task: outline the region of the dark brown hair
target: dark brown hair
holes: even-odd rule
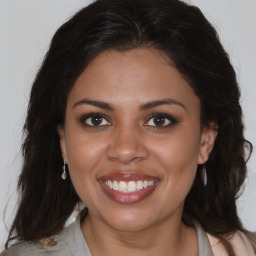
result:
[[[219,238],[227,249],[230,256],[234,255],[233,249],[228,241],[227,237],[237,230],[245,231],[242,226],[237,214],[235,201],[246,176],[246,144],[251,152],[251,144],[244,139],[241,107],[239,103],[240,94],[235,73],[228,56],[219,41],[217,33],[198,8],[186,4],[177,0],[98,0],[80,11],[58,29],[53,38],[48,52],[32,86],[26,121],[24,127],[25,137],[23,147],[24,162],[18,185],[20,193],[20,203],[6,245],[13,239],[22,240],[31,240],[40,239],[60,232],[75,206],[80,201],[68,176],[66,183],[61,180],[62,162],[57,126],[64,123],[66,103],[68,94],[78,77],[93,58],[103,51],[111,49],[122,51],[142,47],[149,47],[163,51],[171,60],[193,89],[201,103],[201,117],[202,125],[209,125],[213,122],[218,123],[218,134],[215,145],[206,165],[208,180],[208,185],[204,186],[201,173],[202,166],[198,167],[197,174],[192,188],[185,201],[183,220],[187,225],[193,225],[194,220],[198,221],[207,232]]]

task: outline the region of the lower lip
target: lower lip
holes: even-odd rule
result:
[[[158,182],[151,186],[140,190],[136,192],[126,193],[124,193],[111,189],[105,185],[101,180],[100,183],[104,191],[107,195],[108,196],[116,202],[118,203],[125,204],[130,204],[139,202],[150,196],[155,189],[158,184]]]

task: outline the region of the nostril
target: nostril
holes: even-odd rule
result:
[[[111,160],[118,161],[125,164],[135,161],[141,160],[147,158],[149,154],[149,153],[143,142],[138,139],[134,138],[136,137],[131,138],[127,137],[124,139],[120,140],[120,138],[113,141],[110,144],[107,148],[106,153],[107,157]]]

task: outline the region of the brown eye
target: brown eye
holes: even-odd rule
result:
[[[162,117],[154,117],[153,120],[154,125],[157,126],[164,126],[166,121],[166,118]]]
[[[147,121],[146,126],[150,126],[158,128],[162,128],[170,126],[173,124],[175,124],[177,121],[171,116],[167,114],[155,114]]]
[[[98,114],[90,114],[86,116],[87,117],[82,118],[82,123],[86,124],[85,125],[94,127],[107,126],[111,125],[111,124],[107,119],[102,116]]]
[[[91,118],[91,121],[92,125],[97,126],[98,126],[102,123],[103,119],[104,118],[100,117],[95,116]]]

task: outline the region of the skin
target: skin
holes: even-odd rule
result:
[[[206,162],[214,144],[216,132],[210,129],[200,127],[200,101],[187,82],[162,52],[153,49],[141,48],[122,52],[113,50],[104,52],[94,58],[75,83],[68,97],[66,111],[66,121],[64,127],[58,127],[62,152],[67,162],[72,182],[79,196],[88,208],[89,214],[81,224],[83,234],[93,255],[141,255],[192,255],[198,255],[197,239],[195,230],[184,225],[181,220],[184,201],[193,183],[198,164],[202,164]],[[98,181],[99,177],[112,172],[141,173],[157,177],[160,181],[153,193],[142,201],[130,204],[119,204],[107,196]],[[100,126],[92,127],[90,118],[82,118],[89,113],[102,113],[105,117]],[[84,99],[101,101],[112,105],[112,111],[80,101]],[[140,108],[147,103],[164,99],[171,99],[175,102],[171,104],[162,104],[145,109]],[[163,113],[171,116],[174,122],[162,117],[160,125],[150,116],[157,113]]]

